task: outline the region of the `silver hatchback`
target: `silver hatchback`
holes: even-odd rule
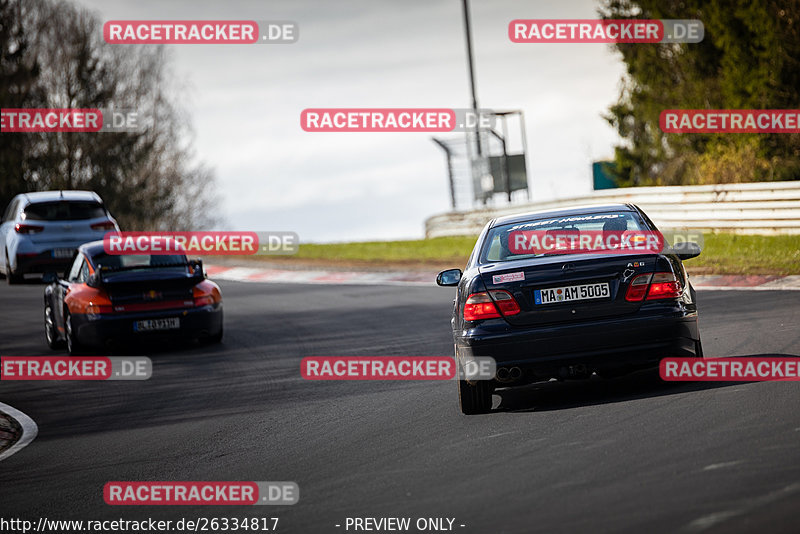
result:
[[[0,227],[0,271],[8,280],[9,284],[22,282],[24,275],[48,272],[63,272],[69,266],[78,247],[85,243],[103,238],[106,232],[119,230],[117,223],[105,207],[100,197],[95,192],[66,190],[25,193],[15,196],[5,210]]]

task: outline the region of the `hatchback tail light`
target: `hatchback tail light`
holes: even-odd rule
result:
[[[474,321],[501,317],[501,313],[506,316],[520,313],[520,309],[518,304],[511,294],[503,290],[492,290],[490,295],[486,292],[471,294],[466,301],[464,309],[464,320],[469,321]]]
[[[42,226],[27,224],[17,223],[15,226],[15,231],[20,234],[32,234],[40,232],[44,230],[44,227]]]
[[[668,272],[660,272],[639,275],[633,279],[628,287],[625,298],[628,302],[638,302],[646,299],[649,300],[674,298],[678,298],[682,292],[682,288],[674,273]]]
[[[100,231],[111,231],[116,230],[115,222],[108,220],[101,222],[92,224],[91,227],[93,230]]]

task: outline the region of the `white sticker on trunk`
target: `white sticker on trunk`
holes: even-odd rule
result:
[[[525,279],[524,272],[516,272],[514,273],[505,274],[499,275],[494,275],[492,279],[493,283],[496,284],[510,282],[522,281]]]

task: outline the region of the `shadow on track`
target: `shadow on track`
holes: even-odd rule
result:
[[[595,376],[588,380],[560,381],[543,382],[522,387],[496,391],[495,394],[501,397],[500,405],[492,411],[499,412],[536,412],[559,410],[614,403],[715,389],[752,383],[755,381],[738,381],[672,382],[662,381],[658,374],[658,369],[639,371],[623,377],[612,379],[602,379]],[[796,355],[774,354],[756,354],[737,356],[730,358],[759,357],[770,358],[799,357]]]

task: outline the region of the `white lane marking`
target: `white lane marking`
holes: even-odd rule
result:
[[[692,521],[687,527],[688,530],[695,531],[701,531],[728,520],[734,517],[743,515],[751,512],[758,508],[772,503],[800,491],[800,483],[795,483],[762,496],[744,502],[738,509],[732,510],[726,510],[706,515]]]
[[[32,419],[20,411],[4,403],[0,403],[0,411],[16,420],[22,428],[22,435],[13,446],[0,454],[0,461],[8,458],[26,446],[35,439],[38,434],[38,427]]]
[[[707,471],[719,469],[728,467],[740,464],[744,461],[740,460],[736,460],[734,461],[724,462],[711,464],[704,467],[702,471]]]

